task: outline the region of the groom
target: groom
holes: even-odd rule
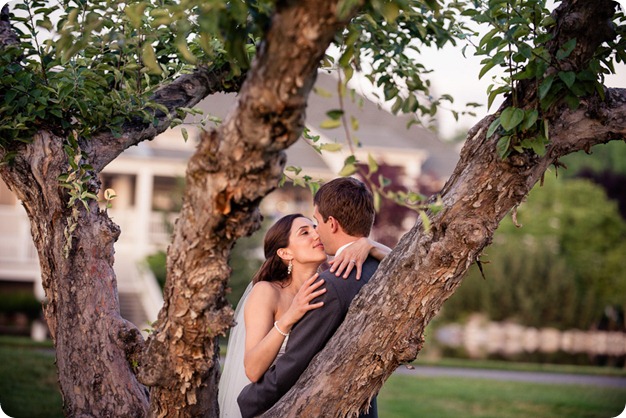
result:
[[[243,418],[258,416],[272,407],[296,382],[316,354],[321,351],[344,319],[352,300],[363,286],[368,282],[378,266],[378,261],[369,256],[362,267],[362,275],[360,280],[356,280],[356,268],[352,270],[347,280],[340,279],[328,270],[320,274],[320,278],[325,280],[326,293],[314,301],[325,301],[322,308],[309,311],[291,330],[285,353],[281,355],[260,380],[245,387],[237,399]],[[374,219],[374,208],[372,195],[363,183],[353,178],[338,178],[322,185],[314,197],[314,217],[317,222],[317,231],[327,254],[336,256],[346,247],[359,238],[369,236]],[[368,412],[360,416],[364,418],[377,418],[377,409],[376,398],[373,398]]]

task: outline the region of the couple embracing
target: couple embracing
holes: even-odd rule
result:
[[[374,209],[372,195],[362,182],[352,178],[339,178],[322,185],[314,197],[314,222],[300,214],[287,215],[276,222],[267,232],[264,243],[265,260],[241,300],[235,313],[236,325],[231,331],[223,373],[219,387],[220,417],[255,417],[270,409],[296,382],[316,354],[321,351],[343,320],[353,299],[374,273],[380,260],[391,251],[388,247],[367,239],[374,220]],[[377,417],[376,397],[368,410],[360,417]],[[327,255],[331,255],[335,258],[327,264]]]

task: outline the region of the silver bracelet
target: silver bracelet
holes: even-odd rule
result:
[[[277,322],[279,321],[275,321],[274,324],[275,329],[279,332],[282,336],[287,337],[289,336],[289,333],[285,333],[278,327]]]

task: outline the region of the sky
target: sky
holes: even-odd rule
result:
[[[450,94],[454,99],[453,109],[457,111],[463,110],[466,103],[472,102],[483,104],[480,108],[468,109],[475,112],[477,116],[463,115],[459,116],[459,121],[455,120],[451,112],[443,110],[437,112],[437,127],[440,138],[448,141],[460,133],[464,135],[470,128],[486,115],[495,111],[501,102],[494,101],[490,109],[487,109],[487,88],[493,82],[492,78],[496,73],[495,67],[480,79],[478,77],[481,68],[480,61],[485,57],[477,57],[471,56],[472,47],[468,47],[466,57],[462,53],[463,43],[455,46],[447,46],[440,50],[434,48],[428,49],[422,49],[419,59],[422,64],[433,71],[428,77],[431,82],[431,93],[435,96]],[[615,68],[616,74],[607,76],[604,83],[608,87],[621,87],[626,88],[626,65],[622,64]],[[368,82],[359,80],[351,85],[366,95]],[[626,10],[626,0],[618,0],[622,10]],[[552,11],[553,5],[547,7]]]
[[[482,79],[478,79],[481,57],[463,56],[461,50],[463,44],[455,46],[448,46],[441,50],[431,49],[423,49],[419,59],[428,68],[433,70],[429,77],[433,94],[438,96],[444,94],[450,94],[454,99],[454,109],[460,111],[464,109],[464,105],[469,102],[479,103],[484,106],[473,110],[477,116],[461,115],[457,122],[450,111],[440,110],[437,115],[437,125],[439,136],[443,139],[450,139],[459,134],[465,132],[483,117],[497,109],[499,102],[494,102],[491,109],[487,109],[487,88],[492,82],[493,70],[486,74]],[[616,68],[616,74],[607,77],[605,84],[609,87],[626,87],[626,65],[622,64]],[[369,87],[366,82],[358,81],[358,90],[367,95]],[[623,10],[626,10],[626,0],[618,0]],[[0,0],[0,6],[6,4],[9,0]]]
[[[432,50],[424,51],[424,61],[434,70],[431,76],[432,89],[438,95],[448,93],[454,97],[456,106],[462,107],[465,103],[474,102],[482,104],[484,106],[473,110],[477,113],[477,117],[461,116],[457,123],[451,113],[443,111],[439,116],[439,130],[442,138],[449,139],[459,131],[466,131],[486,115],[496,110],[499,103],[492,104],[491,109],[487,110],[487,88],[492,82],[493,71],[488,73],[479,80],[480,64],[481,57],[470,57],[464,58],[459,47],[448,47],[442,50]],[[605,81],[606,87],[621,87],[626,88],[626,65],[622,64],[616,67],[616,74],[608,76]],[[621,0],[622,8],[626,4],[626,0]]]

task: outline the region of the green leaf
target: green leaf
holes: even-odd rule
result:
[[[550,90],[552,86],[554,79],[554,75],[552,75],[543,80],[539,88],[539,97],[540,99],[544,99]]]
[[[426,213],[426,212],[421,210],[419,213],[420,218],[424,227],[424,231],[428,232],[430,230],[431,226],[431,222]]]
[[[145,65],[150,73],[158,75],[162,73],[162,68],[158,65],[154,49],[150,43],[145,43],[143,48],[143,52],[142,57]]]
[[[500,125],[500,117],[494,119],[490,125],[487,132],[486,137],[487,139],[491,137],[495,132]]]
[[[308,181],[307,184],[313,196],[314,195],[315,195],[319,189],[320,187],[320,183],[317,181]]]
[[[400,13],[400,9],[397,3],[393,2],[385,2],[382,7],[380,11],[383,16],[388,23],[393,23],[397,18]]]
[[[303,187],[307,186],[302,178],[293,178],[292,181],[295,186]]]
[[[411,93],[410,93],[407,99],[404,103],[402,108],[403,112],[408,113],[412,113],[417,111],[419,104],[419,103],[415,94]]]
[[[130,21],[132,26],[136,29],[140,27],[145,9],[148,3],[137,3],[127,6],[124,10]]]
[[[488,41],[492,39],[494,35],[499,33],[500,29],[498,28],[494,28],[482,37],[479,43],[479,48],[483,47]]]
[[[353,59],[355,50],[353,45],[348,45],[339,60],[339,65],[344,68],[348,67],[351,60]]]
[[[341,121],[339,120],[327,119],[320,123],[320,128],[325,129],[333,129],[337,128],[341,126]]]
[[[181,36],[179,36],[177,41],[176,46],[178,50],[181,55],[185,60],[187,62],[191,64],[196,64],[198,60],[196,56],[191,52],[185,39]],[[239,61],[245,63],[247,60],[247,58],[243,56],[238,56]],[[246,55],[243,52],[242,55]]]
[[[479,74],[478,78],[480,79],[491,69],[497,64],[495,61],[491,60],[489,60],[482,68],[479,73]]]
[[[396,86],[394,85],[385,85],[383,90],[385,99],[386,101],[390,101],[390,100],[398,95],[398,90]]]
[[[400,109],[401,109],[403,104],[403,100],[399,97],[397,97],[393,105],[392,106],[391,111],[393,114],[397,114]]]
[[[337,8],[337,10],[336,14],[338,19],[345,19],[349,14],[353,8],[358,6],[359,2],[358,0],[343,0],[338,3],[336,10]]]
[[[342,149],[342,145],[337,143],[325,143],[320,145],[320,149],[325,151],[332,152],[336,152],[341,150]]]
[[[570,109],[571,110],[575,110],[579,107],[580,103],[580,99],[574,95],[570,94],[569,94],[565,97],[565,101]]]
[[[562,71],[558,73],[559,78],[563,81],[568,88],[571,88],[574,83],[576,79],[576,73],[572,71],[568,71],[564,72]]]
[[[326,114],[329,118],[333,120],[337,120],[341,118],[341,117],[344,113],[344,111],[340,109],[334,109],[327,112],[326,113]]]
[[[557,51],[556,56],[558,60],[562,60],[568,57],[574,49],[576,46],[576,42],[577,44],[576,38],[573,38],[569,40]]]
[[[350,121],[351,119],[351,124],[352,130],[357,131],[359,128],[359,123],[358,119],[353,116],[351,116]]]
[[[373,193],[374,207],[376,212],[378,212],[380,211],[381,203],[381,198],[380,194],[376,191]]]
[[[500,94],[507,93],[510,91],[510,87],[508,85],[504,85],[499,87],[498,88],[488,92],[489,96],[488,97],[488,107],[489,109],[495,100]]]
[[[524,131],[528,130],[534,126],[538,118],[539,112],[535,109],[529,109],[525,112],[525,116],[524,121],[521,127]]]
[[[536,73],[536,63],[532,62],[527,65],[526,65],[522,71],[517,73],[513,75],[513,79],[517,80],[530,79],[535,77]]]
[[[545,155],[547,142],[548,142],[543,135],[539,135],[531,141],[531,145],[533,150],[538,156],[542,156]]]
[[[5,99],[5,103],[10,104],[17,95],[18,91],[13,89],[6,91]]]
[[[290,171],[295,173],[295,175],[297,175],[301,172],[302,168],[301,167],[291,166],[287,166],[285,169],[285,171]]]
[[[546,141],[548,141],[550,137],[549,134],[549,122],[547,119],[543,119],[543,124],[544,130],[543,134]]]
[[[318,95],[324,98],[332,98],[333,96],[333,94],[329,91],[321,87],[314,87],[313,91]]]
[[[378,164],[371,154],[368,153],[368,168],[370,173],[374,173],[374,172],[378,171]]]
[[[508,155],[510,151],[510,136],[506,135],[506,136],[501,137],[498,141],[496,148],[498,156],[502,159],[506,158]]]
[[[344,166],[338,174],[340,176],[344,177],[349,176],[353,174],[357,171],[357,167],[353,164],[349,163],[345,165]]]
[[[510,131],[520,124],[524,119],[525,114],[523,110],[518,108],[513,107],[509,107],[502,111],[500,118],[500,122],[505,131]]]

